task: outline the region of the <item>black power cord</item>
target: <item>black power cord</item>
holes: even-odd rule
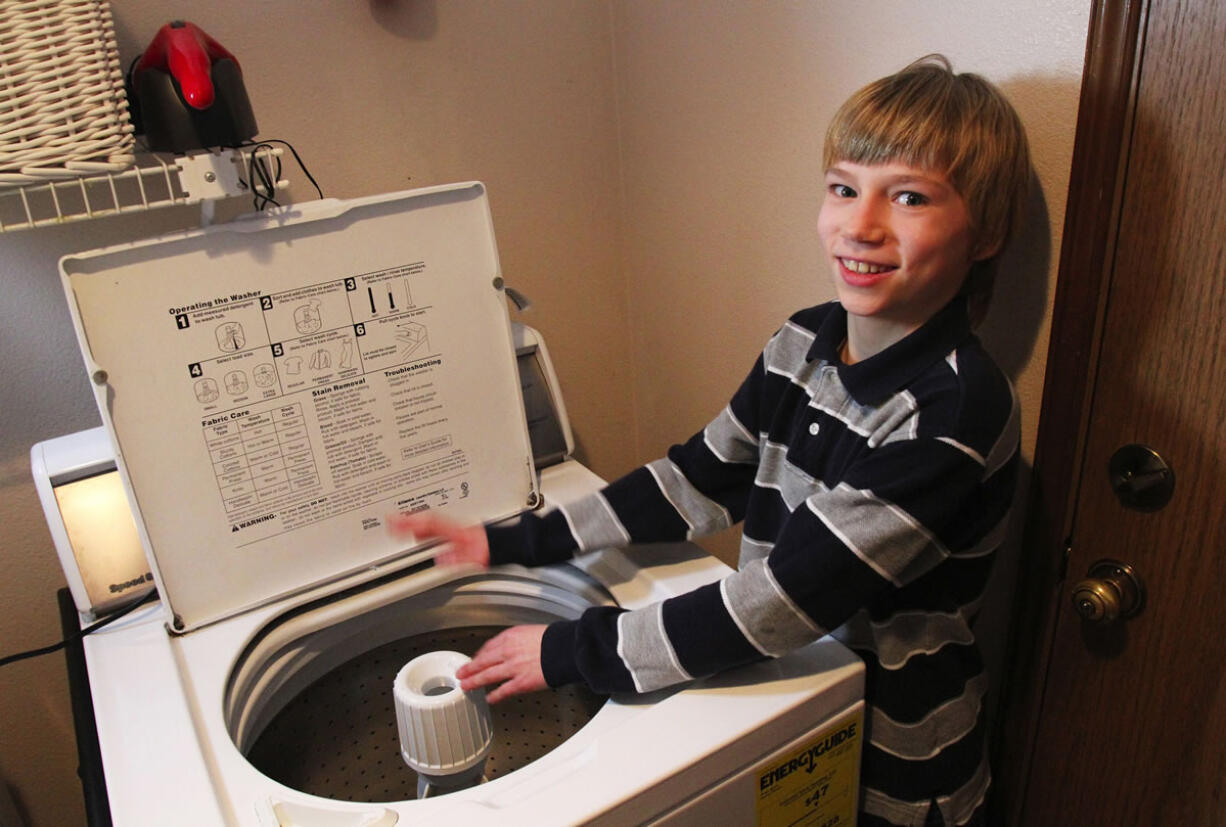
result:
[[[149,602],[157,596],[157,589],[151,588],[148,592],[135,602],[107,617],[54,644],[40,648],[10,655],[0,658],[0,667],[19,661],[56,652],[94,632],[125,616],[139,607]]]
[[[276,183],[280,178],[282,167],[280,157],[272,154],[273,144],[282,144],[289,149],[295,160],[322,199],[323,195],[322,190],[294,147],[287,141],[279,139],[268,139],[244,143],[234,148],[251,149],[247,164],[247,179],[241,182],[252,191],[254,209],[262,211],[270,206],[277,207],[282,206],[276,199]],[[268,150],[267,156],[275,159],[275,168],[270,169],[267,157],[260,156],[260,150]]]

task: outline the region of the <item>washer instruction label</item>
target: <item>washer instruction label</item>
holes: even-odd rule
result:
[[[428,274],[424,261],[358,275],[341,277],[271,292],[258,290],[170,309],[178,335],[188,341],[194,355],[182,377],[200,407],[202,435],[209,451],[225,517],[232,533],[256,538],[289,531],[365,507],[429,482],[441,482],[436,503],[396,502],[393,507],[405,510],[468,496],[468,457],[452,437],[448,407],[433,378],[445,357],[431,347],[428,326],[433,308],[416,300],[414,280]]]
[[[858,799],[858,783],[864,712],[860,708],[849,716],[843,717],[789,753],[777,757],[757,768],[756,823],[762,827],[847,827],[855,824]]]

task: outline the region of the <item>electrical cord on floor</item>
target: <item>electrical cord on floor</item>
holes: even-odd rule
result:
[[[57,643],[41,648],[18,653],[0,658],[0,667],[22,660],[56,652],[111,623],[125,616],[139,607],[149,602],[157,596],[157,590],[151,588],[143,597],[113,614],[80,630],[80,631]]]
[[[294,147],[287,141],[279,139],[267,139],[256,142],[246,142],[235,148],[251,149],[247,165],[247,179],[242,181],[252,192],[254,209],[259,210],[281,206],[276,199],[276,183],[280,178],[282,167],[280,157],[269,154],[275,162],[275,169],[270,169],[267,157],[260,157],[260,149],[273,150],[273,144],[282,144],[289,149],[295,160],[322,199],[323,195],[322,190]]]

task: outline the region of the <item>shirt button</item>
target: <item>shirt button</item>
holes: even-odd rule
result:
[[[809,431],[810,435],[815,436],[819,433],[819,427],[818,423],[814,422],[810,424],[808,431]]]

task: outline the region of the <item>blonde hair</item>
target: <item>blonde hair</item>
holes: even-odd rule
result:
[[[895,74],[869,84],[852,95],[837,112],[825,133],[824,162],[826,169],[841,161],[863,164],[902,163],[943,173],[966,203],[977,252],[992,251],[990,256],[972,267],[962,291],[971,302],[972,316],[977,322],[985,312],[991,293],[996,258],[1020,229],[1025,216],[1032,173],[1026,136],[1018,115],[1001,91],[981,76],[969,73],[955,74],[945,56],[935,54],[921,58]]]

